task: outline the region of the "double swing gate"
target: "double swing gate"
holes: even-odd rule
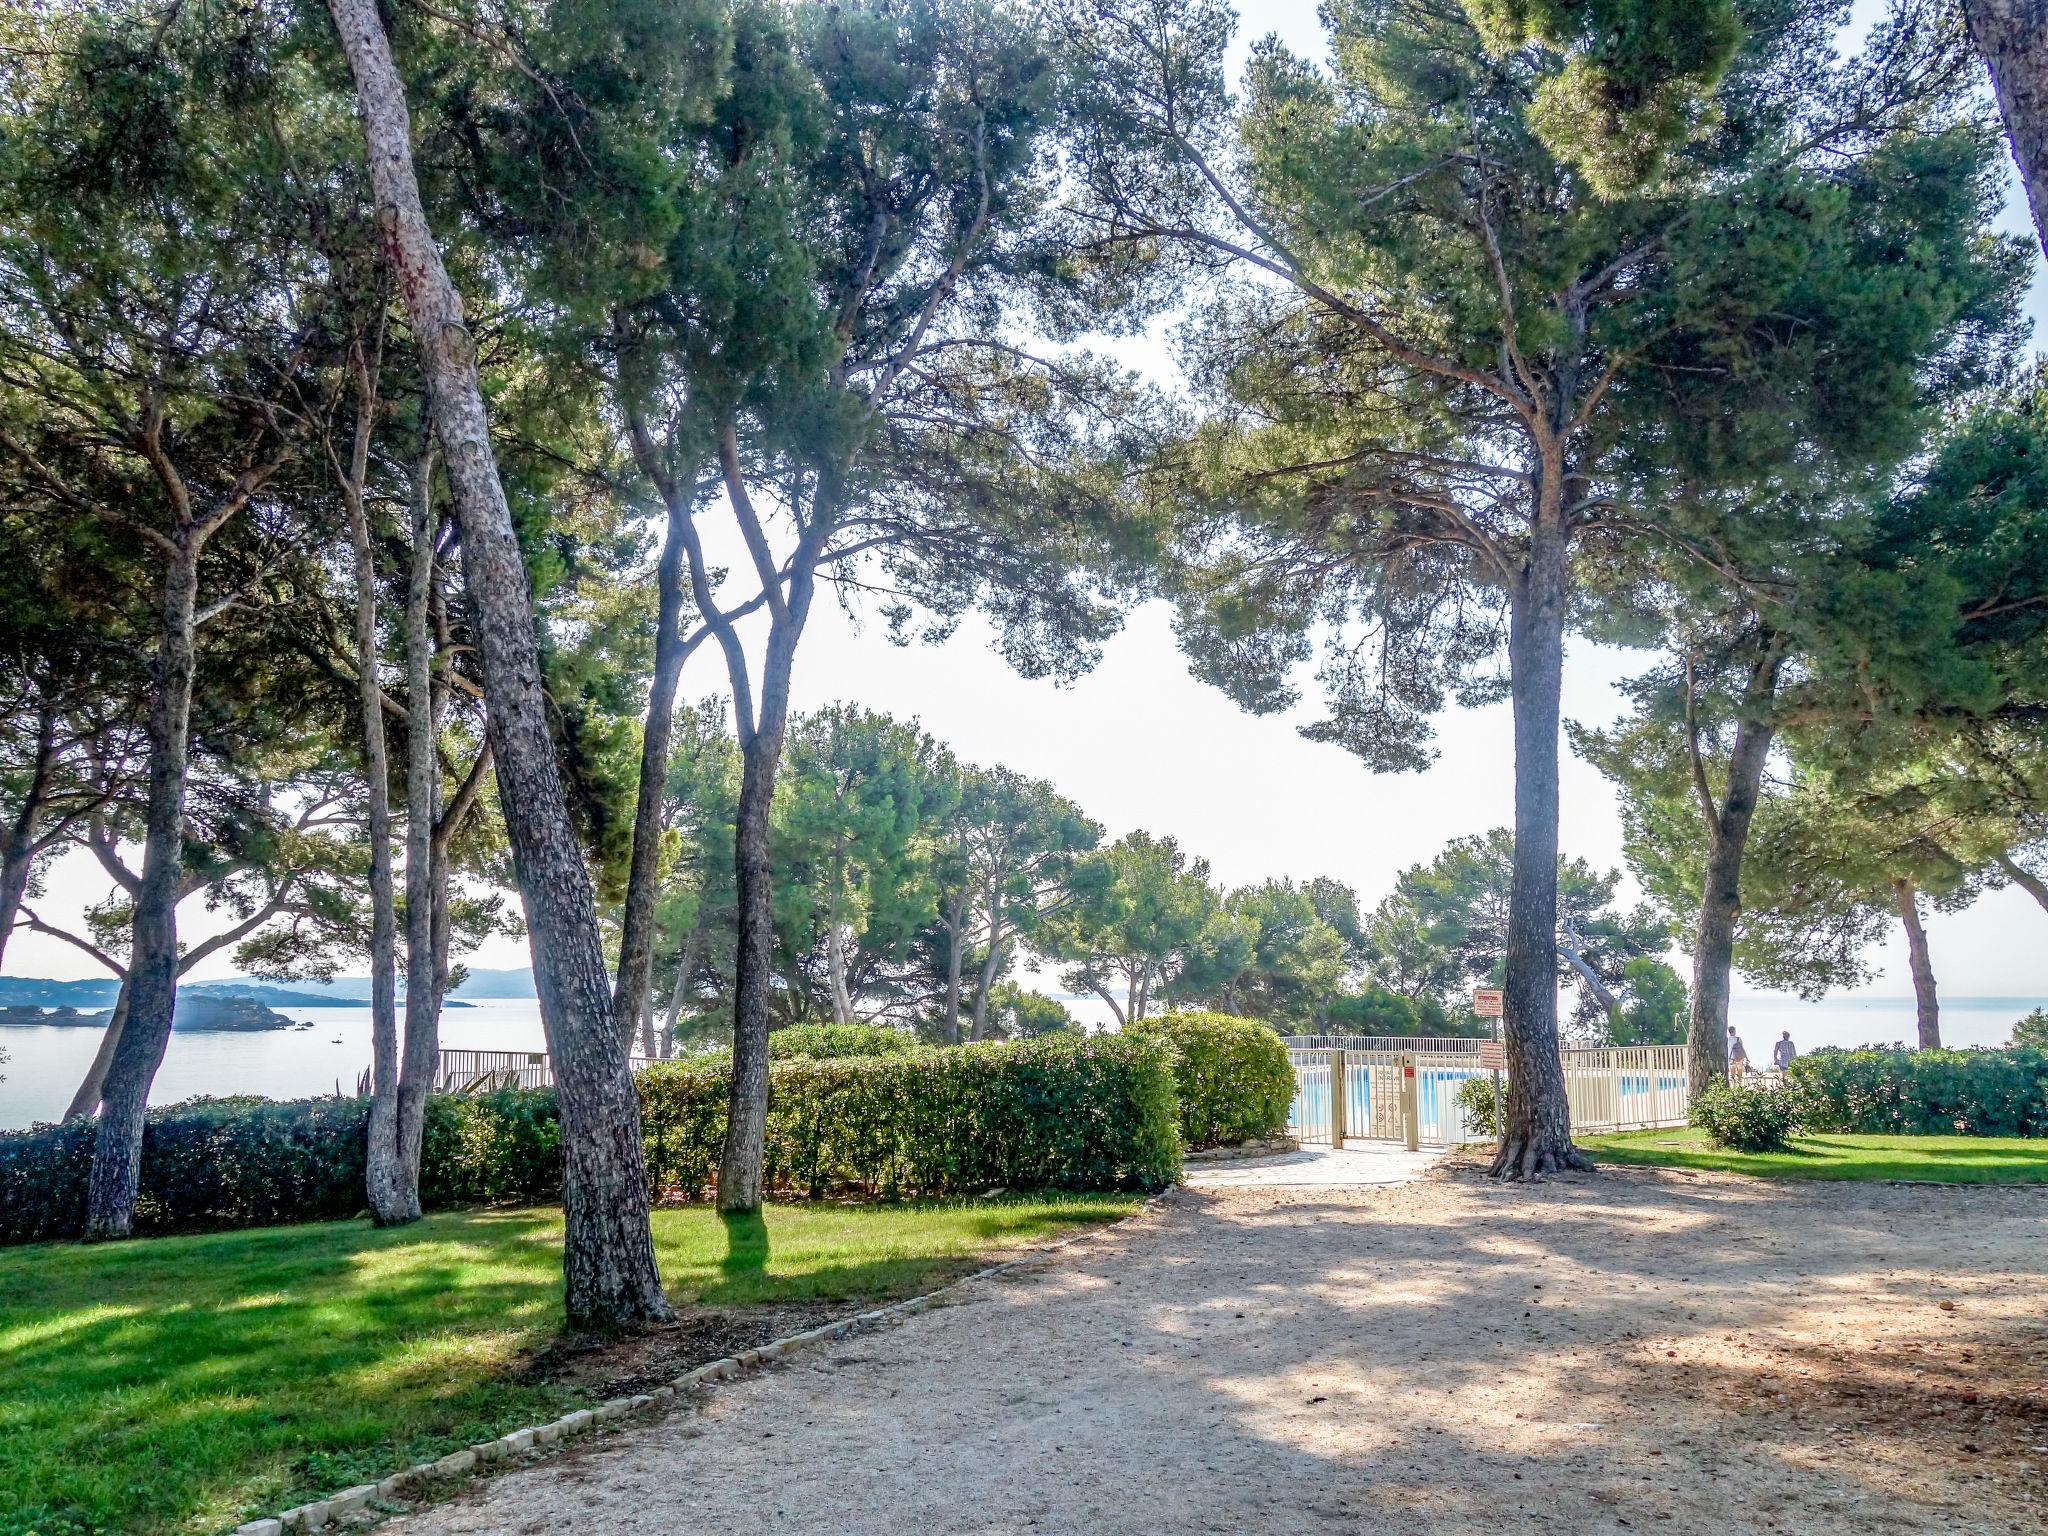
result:
[[[1466,1080],[1493,1076],[1481,1062],[1480,1041],[1459,1037],[1361,1037],[1297,1036],[1285,1039],[1296,1082],[1289,1129],[1302,1144],[1341,1147],[1351,1140],[1396,1141],[1410,1147],[1455,1145],[1481,1138],[1456,1100]],[[1587,1133],[1685,1125],[1687,1110],[1687,1048],[1683,1046],[1571,1048],[1560,1051],[1573,1127]]]

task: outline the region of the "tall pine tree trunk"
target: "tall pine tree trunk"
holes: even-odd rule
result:
[[[101,1109],[90,1176],[84,1234],[88,1240],[123,1238],[131,1233],[139,1173],[147,1096],[171,1033],[178,972],[177,907],[181,884],[189,721],[195,670],[199,540],[181,537],[167,560],[148,723],[149,770],[142,877],[135,892],[126,1013],[99,1096]]]
[[[973,1005],[970,1039],[978,1042],[986,1038],[989,1002],[995,980],[1000,971],[1004,956],[1003,948],[1006,937],[1000,916],[1001,910],[999,893],[992,888],[990,895],[991,907],[987,951],[978,975]]]
[[[944,928],[948,938],[947,974],[941,1012],[941,1032],[945,1044],[961,1044],[960,1022],[964,955],[963,940],[970,907],[963,887],[963,895],[946,917]]]
[[[1566,567],[1566,543],[1554,470],[1544,475],[1538,514],[1532,523],[1528,556],[1510,595],[1510,652],[1514,731],[1514,850],[1505,969],[1505,1040],[1509,1073],[1502,1140],[1492,1171],[1497,1178],[1534,1179],[1564,1169],[1587,1169],[1592,1165],[1572,1145],[1558,1029],[1556,960],[1560,726]]]
[[[677,972],[672,986],[659,1045],[659,1053],[663,1060],[673,1057],[678,1025],[682,1010],[689,996],[693,976],[700,961],[708,926],[701,902],[678,960]]]
[[[737,939],[733,1026],[734,1052],[729,1094],[728,1129],[720,1164],[717,1205],[725,1212],[746,1212],[759,1208],[763,1195],[763,1160],[768,1088],[768,1040],[775,943],[768,837],[769,815],[782,739],[781,722],[769,726],[764,707],[763,725],[743,746],[743,773],[735,820],[735,868],[737,891]]]
[[[405,655],[408,722],[406,768],[406,991],[403,1048],[397,1083],[393,1140],[396,1200],[387,1221],[411,1221],[422,1215],[419,1185],[425,1101],[438,1072],[438,1022],[447,964],[448,921],[447,858],[440,833],[440,773],[438,739],[444,690],[435,686],[432,673],[436,642],[432,622],[438,526],[432,499],[433,454],[430,448],[416,461],[412,486],[411,539],[413,551],[405,611]]]
[[[622,1040],[630,1041],[636,1023],[651,1010],[654,923],[663,810],[677,689],[685,655],[682,632],[682,570],[685,554],[678,516],[671,510],[657,573],[658,604],[654,664],[644,730],[629,869],[621,919],[620,950],[613,996],[613,1022]]]
[[[1986,62],[2043,249],[2048,251],[2048,0],[1963,0],[1962,9],[1974,44]]]
[[[382,1225],[409,1220],[412,1213],[401,1188],[397,1140],[397,1100],[400,1066],[396,1011],[396,916],[391,844],[390,778],[379,664],[375,555],[363,492],[372,430],[374,398],[365,370],[359,370],[359,411],[354,449],[343,485],[350,521],[355,587],[355,663],[358,674],[358,704],[361,711],[370,862],[368,876],[372,918],[370,952],[372,1047],[371,1097],[366,1137],[365,1176],[367,1200],[374,1218]]]
[[[668,1319],[673,1315],[660,1287],[648,1220],[649,1204],[638,1104],[623,1043],[611,1023],[609,984],[590,880],[567,815],[542,689],[528,579],[496,467],[475,365],[474,342],[428,226],[413,169],[406,104],[375,0],[328,0],[354,76],[378,216],[406,303],[461,532],[466,585],[483,667],[487,720],[504,815],[529,931],[536,984],[557,1087],[564,1169],[565,1308],[572,1326],[599,1326]]]
[[[1918,1043],[1921,1050],[1941,1049],[1939,1003],[1928,943],[1918,908],[1917,890],[1911,880],[1895,879],[1892,884],[1897,907],[1908,941],[1910,969],[1915,989]]]
[[[1735,936],[1740,912],[1741,870],[1775,727],[1766,711],[1775,692],[1781,657],[1774,642],[1753,670],[1727,765],[1725,787],[1718,807],[1711,804],[1703,775],[1698,777],[1707,834],[1708,852],[1695,934],[1692,1001],[1688,1024],[1689,1092],[1696,1096],[1711,1085],[1728,1081],[1727,1033]]]

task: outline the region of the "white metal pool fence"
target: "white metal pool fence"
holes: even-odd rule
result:
[[[1466,1079],[1491,1077],[1480,1056],[1480,1040],[1458,1037],[1382,1037],[1292,1036],[1285,1039],[1296,1080],[1289,1131],[1305,1144],[1343,1145],[1347,1139],[1398,1140],[1411,1146],[1450,1145],[1480,1139],[1455,1099]],[[1588,1133],[1684,1125],[1687,1112],[1687,1047],[1681,1046],[1567,1048],[1560,1051],[1573,1128]]]

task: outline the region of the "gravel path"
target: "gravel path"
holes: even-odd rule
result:
[[[700,1402],[494,1479],[395,1524],[408,1536],[477,1532],[730,1533],[1232,1532],[1471,1533],[1508,1531],[1765,1533],[2040,1532],[2048,1506],[2048,1193],[1779,1184],[1625,1169],[1529,1189],[1498,1189],[1463,1167],[1400,1187],[1185,1190],[1139,1218],[964,1292],[958,1303],[709,1391]]]

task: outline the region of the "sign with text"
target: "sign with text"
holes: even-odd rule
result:
[[[1487,1071],[1506,1071],[1506,1057],[1504,1045],[1500,1041],[1486,1040],[1479,1044],[1480,1069]]]
[[[1481,1018],[1498,1018],[1504,1016],[1504,989],[1477,986],[1473,992],[1473,1012]]]

